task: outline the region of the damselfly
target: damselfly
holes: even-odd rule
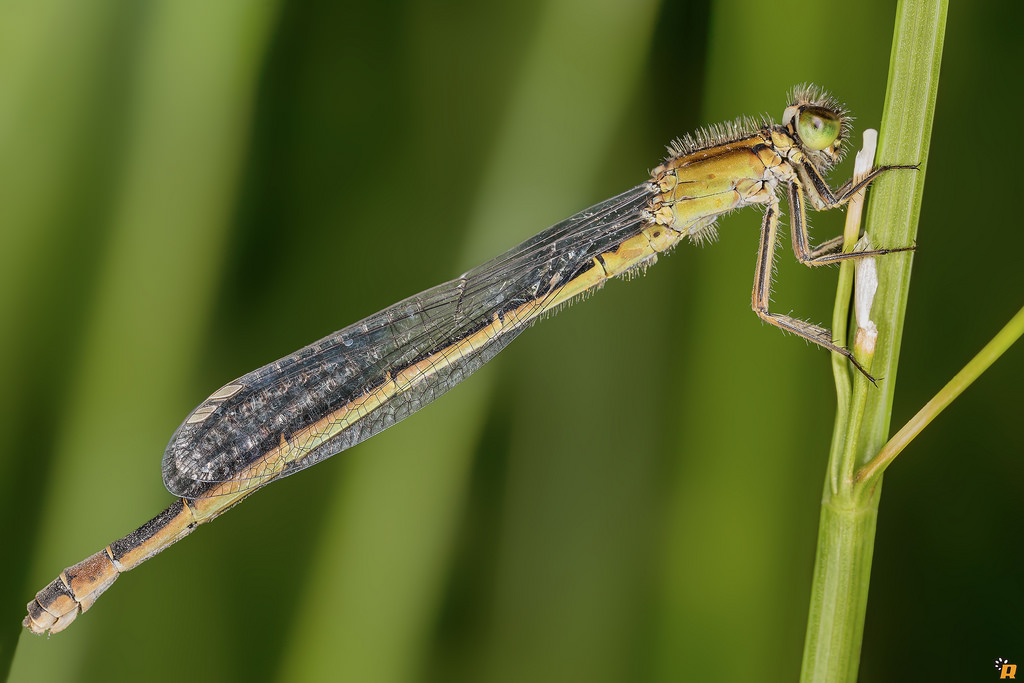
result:
[[[753,310],[765,321],[846,357],[859,370],[867,375],[848,350],[833,343],[830,330],[769,310],[773,255],[778,235],[781,192],[788,200],[794,252],[799,261],[812,266],[894,251],[885,249],[845,254],[841,237],[812,248],[808,236],[805,209],[824,210],[839,207],[887,170],[914,166],[882,166],[834,191],[823,177],[841,158],[851,119],[834,98],[813,87],[797,87],[780,123],[746,118],[712,127],[673,142],[668,159],[654,169],[649,180],[560,222],[509,251],[451,281],[415,295],[221,387],[193,411],[172,436],[161,464],[165,485],[178,499],[149,523],[65,571],[30,602],[24,625],[35,633],[60,632],[92,604],[118,577],[274,480],[317,463],[376,434],[422,408],[479,369],[539,317],[620,276],[645,268],[683,239],[699,241],[713,234],[717,217],[748,205],[765,206],[752,295]]]

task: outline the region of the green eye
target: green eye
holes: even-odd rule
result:
[[[806,148],[815,151],[825,149],[834,143],[839,136],[841,128],[840,117],[830,110],[818,107],[806,107],[800,111],[797,121],[797,133]]]

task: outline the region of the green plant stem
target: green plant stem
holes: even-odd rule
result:
[[[839,408],[824,491],[801,676],[802,682],[855,682],[858,672],[881,484],[881,477],[859,482],[853,474],[879,451],[888,433],[912,258],[911,253],[898,253],[878,259],[879,287],[871,313],[880,333],[872,364],[873,373],[880,377],[877,388],[859,375],[838,380]],[[879,144],[879,164],[919,163],[919,171],[892,171],[875,183],[866,222],[876,246],[903,245],[915,242],[938,81],[947,6],[942,0],[902,0],[898,6],[890,66],[890,74]]]

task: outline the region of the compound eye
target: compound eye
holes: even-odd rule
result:
[[[801,110],[798,116],[796,128],[797,133],[806,148],[813,151],[823,150],[833,144],[839,136],[841,129],[840,117],[832,111],[821,107],[806,107]]]

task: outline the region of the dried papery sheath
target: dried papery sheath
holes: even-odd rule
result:
[[[861,180],[871,171],[876,150],[878,133],[873,129],[866,129],[862,135],[863,143],[862,147],[855,156],[855,162],[853,179],[856,183]],[[859,235],[864,202],[864,193],[860,192],[851,197],[848,207],[846,220],[847,228],[845,233],[848,237],[852,235]]]
[[[871,310],[878,287],[878,274],[876,262],[874,257],[869,256],[856,261],[856,268],[854,294],[854,309],[857,328],[855,335],[854,348],[863,365],[868,366],[874,353],[878,336],[878,328],[870,316]],[[871,250],[871,241],[866,234],[856,245],[855,251],[860,252]]]
[[[856,263],[854,297],[854,309],[857,328],[854,337],[854,350],[864,364],[868,365],[874,353],[877,342],[878,328],[870,316],[871,310],[878,287],[878,273],[874,257],[869,256],[859,259]],[[859,181],[871,171],[876,150],[878,133],[873,129],[866,129],[863,134],[863,146],[855,156],[854,182]],[[859,230],[864,200],[862,192],[851,198],[847,216],[848,224],[852,222],[855,227],[847,230],[847,234],[856,234],[855,230]],[[871,250],[871,240],[867,234],[856,243],[854,252],[863,252]]]

